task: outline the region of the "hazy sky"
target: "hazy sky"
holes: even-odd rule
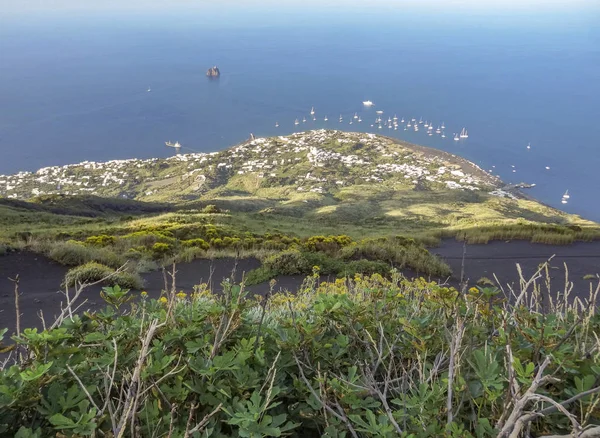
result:
[[[479,11],[491,11],[568,9],[592,6],[599,3],[595,0],[409,0],[261,0],[102,0],[98,1],[88,0],[0,0],[3,13],[26,12],[48,10],[62,11],[109,10],[142,10],[146,9],[159,10],[179,8],[189,9],[212,8],[222,9],[231,8],[267,7],[284,8],[304,8],[312,6],[325,7],[341,7],[364,8],[383,7],[397,9],[405,8],[418,9],[447,9],[466,8]]]

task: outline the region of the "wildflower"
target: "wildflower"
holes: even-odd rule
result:
[[[469,290],[470,293],[477,293],[480,291],[475,287],[471,287]]]
[[[176,297],[180,299],[185,299],[187,296],[187,294],[182,291],[180,291],[180,292],[176,294]]]
[[[163,304],[166,304],[168,302],[167,298],[163,296],[164,297],[161,297],[158,301]]]
[[[142,298],[146,298],[148,295],[149,294],[145,291],[142,291],[141,294]]]

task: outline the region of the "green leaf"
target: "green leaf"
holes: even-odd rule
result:
[[[57,429],[71,429],[77,427],[77,424],[70,419],[59,413],[52,415],[49,419],[50,423]]]
[[[20,373],[21,378],[25,381],[32,381],[38,379],[44,375],[50,368],[54,364],[51,360],[48,364],[38,365],[33,369],[24,371]]]
[[[97,332],[93,332],[85,336],[84,341],[85,342],[95,342],[102,341],[106,339],[106,337],[104,334]]]

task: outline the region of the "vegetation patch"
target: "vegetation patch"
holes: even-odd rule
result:
[[[71,287],[75,286],[80,283],[91,283],[107,279],[103,284],[112,285],[118,285],[123,288],[140,290],[144,284],[141,278],[138,274],[125,271],[115,272],[115,270],[107,266],[94,262],[90,262],[70,269],[65,276],[64,286]]]
[[[308,278],[295,296],[280,293],[257,301],[247,296],[244,287],[226,283],[224,295],[212,295],[203,284],[190,293],[180,292],[152,300],[142,293],[136,301],[126,289],[108,286],[101,294],[109,306],[97,313],[63,318],[50,330],[25,329],[9,343],[1,343],[6,330],[0,330],[0,351],[13,351],[10,361],[0,363],[0,433],[4,436],[130,436],[132,423],[137,436],[298,437],[413,437],[486,438],[516,436],[575,436],[582,431],[600,431],[600,387],[598,383],[600,356],[595,335],[600,331],[600,317],[591,306],[572,306],[560,299],[542,314],[542,307],[549,304],[537,294],[546,279],[532,279],[531,307],[509,305],[498,299],[498,289],[479,287],[464,293],[420,279],[411,282],[394,271],[388,280],[378,274],[318,283],[318,272]]]

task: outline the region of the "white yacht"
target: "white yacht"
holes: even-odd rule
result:
[[[324,121],[328,121],[328,117],[326,115],[324,118]]]
[[[569,199],[570,197],[569,192],[568,194],[568,190],[567,189],[563,196],[563,199]]]
[[[306,118],[304,117],[302,121],[304,123],[306,123]]]
[[[420,124],[424,124],[423,123],[422,117],[420,118],[418,123]]]
[[[310,114],[314,116],[315,113],[314,108],[313,106],[311,109],[311,110]]]
[[[438,134],[442,133],[441,132],[440,126],[439,125],[435,132]]]
[[[359,123],[363,121],[362,120],[359,116],[358,121]]]
[[[358,119],[358,116],[356,112],[353,118],[355,119]]]
[[[441,137],[443,138],[447,137],[446,136],[444,132],[442,130]]]
[[[376,110],[376,114],[383,114],[383,111],[382,110],[378,110],[377,112]]]
[[[456,132],[454,135],[454,141],[459,141],[459,139],[460,139],[458,134]]]
[[[441,127],[443,129],[445,129],[445,125],[444,122],[442,122]]]
[[[373,102],[372,102],[369,100],[365,101],[363,101],[363,105],[369,107],[374,105]]]
[[[468,133],[466,129],[467,128],[463,128],[460,134],[460,138],[468,138]]]
[[[412,128],[411,122],[409,121],[406,126],[410,128],[411,126]]]
[[[168,141],[164,144],[168,147],[172,147],[176,149],[177,149],[181,148],[181,144],[178,142],[173,143],[169,141]]]
[[[294,123],[295,125],[299,125],[299,121],[297,118]]]
[[[429,126],[429,122],[427,121],[425,121],[424,126],[424,127],[428,127]]]
[[[275,124],[275,127],[279,127],[279,123],[277,121]]]
[[[402,118],[400,122],[402,123],[405,123],[405,121],[403,117]]]
[[[340,115],[339,120],[340,124],[343,120],[343,119],[342,115]]]
[[[529,143],[528,142],[527,149],[531,149],[531,144]]]
[[[398,119],[397,115],[394,115],[393,120],[395,121],[399,120]]]

